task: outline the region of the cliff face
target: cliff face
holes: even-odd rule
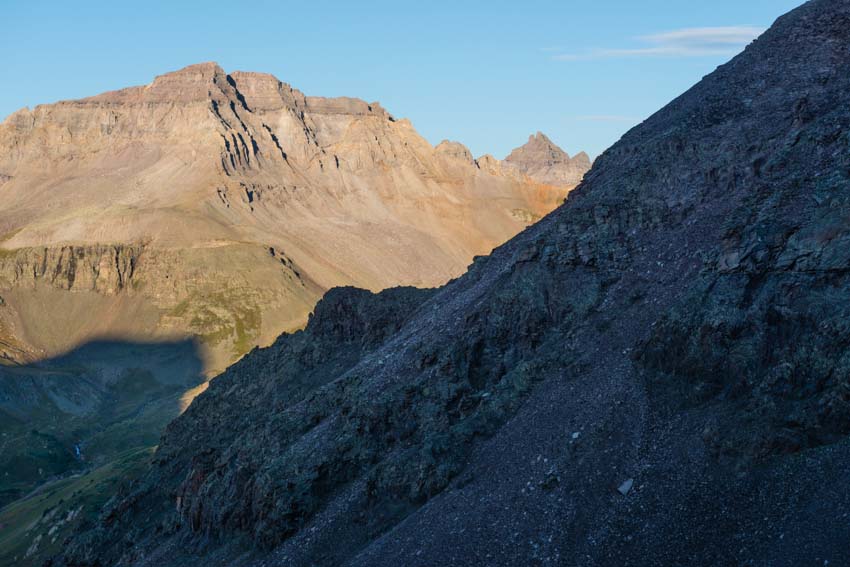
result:
[[[96,291],[110,296],[120,292],[132,284],[134,275],[142,254],[142,247],[121,245],[112,246],[100,245],[78,247],[71,246],[37,249],[21,249],[0,263],[0,280],[8,287],[16,287],[35,286],[42,282],[59,289],[70,290]]]
[[[397,120],[378,104],[351,98],[309,97],[267,73],[225,72],[215,63],[203,63],[155,78],[151,84],[18,111],[0,126],[0,293],[8,299],[0,324],[41,355],[61,351],[98,334],[131,338],[168,338],[197,332],[204,320],[216,317],[233,332],[204,333],[212,369],[221,368],[254,345],[268,343],[282,331],[300,327],[314,302],[331,286],[352,284],[376,290],[395,285],[436,286],[461,273],[473,256],[486,253],[558,205],[574,184],[482,172],[471,160],[429,145],[406,120]],[[94,325],[93,320],[117,320],[116,311],[138,324]],[[55,331],[39,311],[48,293]],[[87,321],[78,321],[79,311],[88,311]],[[65,296],[49,290],[81,292]],[[245,304],[234,310],[232,300]]]
[[[463,277],[434,292],[392,292],[369,298],[349,289],[327,295],[304,333],[283,337],[271,348],[254,353],[218,379],[167,430],[148,475],[105,509],[100,524],[75,538],[61,560],[68,563],[296,565],[739,564],[848,564],[847,523],[835,521],[850,504],[846,357],[850,221],[850,1],[814,0],[781,19],[746,51],[632,131],[603,155],[563,207],[471,267]]]

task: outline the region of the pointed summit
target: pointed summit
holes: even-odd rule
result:
[[[506,157],[505,161],[521,162],[530,159],[538,159],[541,157],[545,157],[553,161],[566,160],[570,159],[569,154],[563,150],[542,132],[539,131],[535,134],[530,135],[526,144],[513,150],[510,155]]]
[[[504,160],[504,165],[539,182],[551,185],[575,185],[579,183],[584,175],[590,167],[589,157],[583,152],[572,158],[543,133],[539,131],[535,134],[530,135],[526,144],[513,150]]]

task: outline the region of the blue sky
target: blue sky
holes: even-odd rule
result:
[[[571,154],[583,149],[595,157],[624,133],[714,69],[781,14],[803,3],[799,0],[651,0],[399,1],[264,1],[240,2],[147,0],[143,2],[1,0],[0,13],[5,23],[0,38],[0,72],[4,78],[0,96],[0,118],[20,108],[149,82],[156,75],[197,62],[216,60],[227,70],[267,71],[310,95],[358,97],[380,102],[396,116],[410,118],[420,133],[434,144],[447,137],[467,144],[476,156],[489,152],[501,158],[538,129],[545,132]]]

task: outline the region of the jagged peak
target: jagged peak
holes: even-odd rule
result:
[[[550,138],[540,131],[535,132],[537,133],[529,135],[528,141],[524,145],[514,149],[504,160],[509,162],[516,161],[522,161],[526,154],[530,154],[538,152],[547,152],[553,158],[562,157],[566,160],[570,159],[570,155],[553,142]]]
[[[591,161],[587,153],[581,152],[573,158],[543,133],[539,131],[534,134],[530,135],[527,143],[513,150],[503,161],[505,168],[528,176],[535,180],[546,184],[560,186],[573,186],[579,183],[586,172],[591,166]]]

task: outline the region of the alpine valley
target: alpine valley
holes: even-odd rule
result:
[[[306,97],[268,75],[227,73],[210,63],[157,78],[151,85],[15,113],[0,128],[3,330],[8,365],[2,370],[0,452],[6,504],[0,511],[0,547],[4,564],[61,567],[434,567],[743,565],[747,566],[850,565],[850,63],[850,0],[809,0],[780,18],[745,49],[622,137],[591,164],[586,155],[570,157],[540,132],[503,160],[472,154],[456,141],[432,146],[374,102]],[[640,53],[670,56],[670,41],[693,55],[695,34],[727,46],[729,28],[700,28],[666,35]]]
[[[99,518],[67,540],[57,565],[515,566],[520,565],[850,565],[850,436],[850,21],[850,0],[812,0],[784,16],[739,55],[631,131],[601,156],[565,204],[439,289],[397,288],[376,294],[351,288],[334,289],[322,298],[305,329],[249,354],[219,377],[168,427],[149,466],[104,508]]]
[[[539,132],[503,162],[488,155],[476,160],[461,143],[447,141],[433,147],[405,120],[398,120],[378,104],[351,98],[311,98],[268,74],[224,71],[214,63],[203,63],[157,77],[151,84],[18,111],[0,124],[0,507],[0,563],[36,562],[56,551],[72,526],[95,515],[117,480],[129,478],[157,443],[163,429],[214,376],[257,346],[268,346],[283,332],[299,330],[322,295],[335,286],[354,285],[375,291],[399,285],[433,288],[463,273],[474,257],[488,252],[556,208],[591,166],[587,154],[570,157]],[[32,522],[49,517],[60,500],[67,509],[58,528],[40,538]]]

